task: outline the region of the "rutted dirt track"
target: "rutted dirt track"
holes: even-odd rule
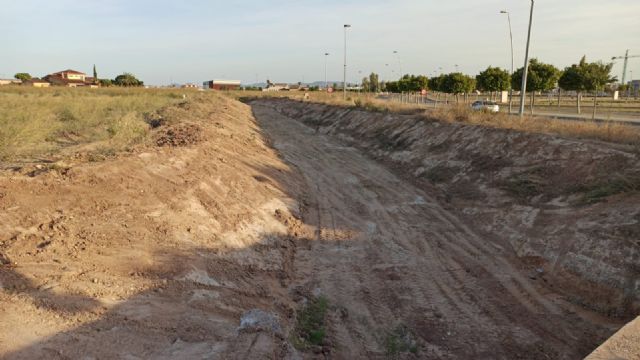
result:
[[[508,242],[481,233],[444,205],[433,188],[417,186],[354,147],[279,111],[273,102],[257,101],[250,106],[222,97],[201,95],[160,115],[170,120],[180,119],[183,127],[158,128],[156,143],[99,163],[62,164],[47,171],[24,169],[3,172],[0,177],[0,358],[103,359],[230,359],[311,358],[364,359],[388,357],[442,359],[575,359],[585,356],[623,324],[579,308],[541,282],[533,279]],[[312,298],[323,295],[330,303],[324,344],[301,353],[291,345],[297,312]],[[400,352],[390,348],[390,335],[398,336],[409,346]]]
[[[284,116],[267,106],[255,105],[256,116],[286,160],[295,165],[305,177],[309,188],[307,221],[319,228],[317,239],[305,257],[297,256],[296,268],[313,269],[309,275],[327,297],[347,309],[347,317],[334,319],[333,323],[337,352],[346,358],[364,358],[385,353],[379,336],[394,327],[403,325],[412,330],[422,346],[421,355],[430,358],[577,358],[588,354],[602,337],[599,324],[581,318],[562,306],[547,289],[537,287],[533,281],[523,276],[514,263],[514,254],[500,245],[481,237],[441,206],[432,196],[402,180],[352,147],[346,147],[296,120]]]

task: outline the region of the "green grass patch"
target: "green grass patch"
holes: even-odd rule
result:
[[[417,354],[418,350],[418,346],[413,334],[411,332],[406,326],[400,325],[387,334],[385,341],[385,350],[387,355],[393,357],[398,355],[402,353],[408,353]]]
[[[528,199],[545,193],[545,189],[548,185],[548,180],[545,180],[545,170],[542,168],[535,168],[526,172],[514,175],[501,184],[501,188],[507,192],[512,196],[521,199]]]
[[[309,301],[297,314],[297,320],[291,340],[294,346],[299,350],[303,351],[315,346],[321,346],[324,342],[326,335],[326,319],[329,303],[325,297],[319,297]]]
[[[579,203],[586,204],[592,204],[600,202],[611,196],[624,193],[640,191],[640,176],[630,177],[618,176],[601,182],[589,185],[583,185],[578,188],[576,192],[584,192],[584,193]]]
[[[384,113],[389,112],[389,108],[379,103],[374,103],[368,100],[364,99],[357,98],[354,100],[354,104],[356,108],[362,109],[366,111]]]

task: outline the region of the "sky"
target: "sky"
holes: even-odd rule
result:
[[[69,68],[90,74],[95,63],[100,78],[113,78],[124,71],[133,73],[147,84],[196,83],[214,79],[242,80],[246,84],[271,80],[275,82],[324,81],[325,52],[329,81],[342,80],[344,49],[344,24],[352,25],[347,32],[347,80],[354,82],[374,71],[384,80],[399,78],[401,72],[431,76],[456,70],[473,75],[490,65],[510,69],[511,62],[508,21],[500,10],[510,11],[513,28],[515,67],[523,67],[530,0],[323,0],[261,0],[172,0],[0,0],[0,78],[12,77],[16,72],[27,72],[37,77]],[[562,68],[577,62],[585,54],[588,60],[612,61],[610,57],[624,55],[626,49],[640,56],[640,0],[535,0],[530,56]],[[640,58],[628,60],[635,79],[640,79]],[[622,63],[619,59],[614,68],[614,76],[622,77]]]

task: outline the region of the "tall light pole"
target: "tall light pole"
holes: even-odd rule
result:
[[[343,100],[347,101],[346,100],[346,82],[347,62],[347,28],[349,28],[352,26],[348,24],[344,24],[344,60],[343,81]]]
[[[324,55],[325,55],[324,60],[325,58],[324,65],[324,77],[325,87],[325,91],[328,90],[327,72],[327,59],[330,54],[327,52],[325,52]]]
[[[404,76],[403,75],[402,68],[402,66],[400,58],[398,51],[393,51],[393,54],[395,54],[397,58],[399,69],[400,77]]]
[[[520,104],[520,108],[519,112],[520,118],[524,116],[525,101],[526,93],[526,87],[527,79],[529,64],[529,52],[532,26],[534,5],[535,0],[531,0],[530,18],[529,23],[527,42],[526,49],[525,58],[525,62],[523,72],[521,89]]]
[[[510,74],[512,78],[514,71],[514,59],[513,40],[512,29],[510,17],[510,13],[507,11],[503,10],[499,13],[506,14],[507,14],[508,20],[510,38],[511,46],[511,72]],[[509,85],[509,114],[513,113],[512,112],[513,92],[513,87],[510,80]]]

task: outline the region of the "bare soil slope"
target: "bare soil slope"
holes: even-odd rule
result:
[[[287,172],[288,168],[265,142],[246,105],[221,97],[208,95],[191,100],[163,111],[167,125],[155,129],[155,145],[99,163],[69,163],[46,172],[40,167],[3,173],[0,177],[0,358],[18,359],[141,358],[186,358],[279,357],[284,351],[282,338],[267,332],[262,337],[238,331],[242,313],[257,307],[280,317],[283,328],[294,311],[287,290],[293,246],[289,246],[289,209],[297,209],[296,203],[265,175],[262,169]]]
[[[350,109],[285,101],[253,101],[256,117],[273,138],[275,147],[304,175],[309,186],[307,223],[318,227],[317,241],[311,242],[311,258],[305,259],[298,250],[295,268],[313,268],[310,278],[317,288],[343,310],[340,316],[334,316],[331,323],[336,350],[341,358],[360,358],[383,357],[398,347],[389,346],[397,336],[417,345],[417,355],[403,354],[427,358],[494,358],[513,359],[579,358],[588,354],[621,324],[575,306],[544,281],[545,274],[535,270],[544,266],[544,259],[520,259],[507,241],[493,234],[476,231],[467,217],[457,215],[455,210],[433,186],[419,187],[400,176],[407,167],[398,165],[395,172],[371,159],[354,146],[384,147],[385,139],[397,124],[386,120],[387,131],[365,132],[381,122],[374,114],[363,112],[358,119]],[[341,142],[327,134],[343,137]]]
[[[586,306],[604,314],[629,319],[640,312],[640,158],[637,148],[590,141],[573,140],[550,135],[534,134],[462,124],[441,123],[423,116],[394,115],[291,101],[273,101],[268,104],[281,113],[300,120],[321,132],[334,135],[346,143],[364,150],[368,155],[385,163],[405,179],[438,196],[444,205],[455,212],[492,242],[512,251],[526,264],[531,277],[552,285],[572,302]]]

